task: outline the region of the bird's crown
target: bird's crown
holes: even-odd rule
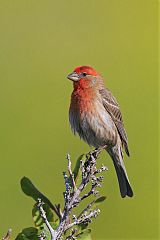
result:
[[[74,71],[75,72],[79,74],[80,73],[82,73],[88,75],[97,76],[98,74],[95,69],[94,69],[90,66],[78,66],[80,67],[76,67]]]

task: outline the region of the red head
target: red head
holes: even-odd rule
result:
[[[79,74],[83,74],[84,76],[88,75],[97,76],[98,74],[92,67],[88,66],[82,66],[75,68],[74,72],[75,72]]]
[[[78,87],[78,86],[84,89],[87,88],[93,87],[94,86],[101,82],[102,84],[102,81],[101,77],[100,76],[92,67],[88,66],[82,66],[75,68],[73,72],[66,77],[74,82],[74,87]],[[101,79],[101,81],[99,81],[100,79]]]

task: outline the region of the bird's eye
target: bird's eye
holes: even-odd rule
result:
[[[88,75],[84,72],[81,74],[84,76]]]

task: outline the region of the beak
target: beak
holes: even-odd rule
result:
[[[75,72],[73,72],[67,76],[68,79],[74,81],[78,81],[80,78],[80,76]]]

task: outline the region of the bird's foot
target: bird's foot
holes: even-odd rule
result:
[[[102,150],[107,148],[107,145],[102,146],[97,148],[94,148],[96,149],[92,151],[91,154],[95,154],[97,157],[101,152]]]

